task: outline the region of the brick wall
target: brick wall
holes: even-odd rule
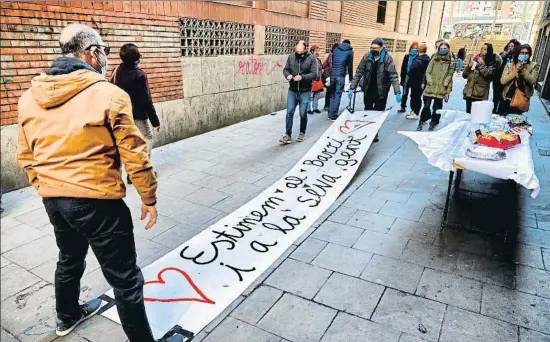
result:
[[[325,50],[326,38],[326,32],[316,31],[310,31],[310,37],[309,42],[310,46],[313,45],[318,45],[320,48],[321,52],[321,56],[322,56]]]
[[[388,1],[387,4],[385,22],[383,23],[377,23],[376,21],[378,9],[378,1],[359,1],[355,2],[342,1],[342,23],[369,28],[393,31],[395,24],[395,17],[397,6],[397,2]]]
[[[174,2],[121,1],[113,2],[48,1],[48,3],[42,2],[2,2],[1,45],[0,49],[2,77],[0,81],[1,115],[1,125],[12,124],[17,121],[17,102],[22,93],[30,87],[30,80],[50,65],[52,60],[59,56],[58,36],[63,27],[72,22],[81,22],[97,29],[101,34],[106,44],[112,48],[109,60],[109,74],[120,62],[118,55],[118,48],[125,43],[133,42],[138,45],[143,56],[140,66],[148,75],[154,102],[160,102],[183,98],[181,65],[180,60],[179,28],[177,18],[169,16],[178,4]]]
[[[328,10],[328,5],[326,1],[311,1],[309,11],[310,9],[309,17],[312,19],[323,20],[327,20]]]

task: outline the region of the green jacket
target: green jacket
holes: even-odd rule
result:
[[[482,64],[477,64],[476,68],[473,71],[468,64],[463,73],[463,78],[467,79],[467,83],[464,88],[463,95],[465,99],[488,100],[490,89],[490,84],[493,79],[494,73],[499,69],[502,64],[502,59],[500,55],[495,54],[495,60],[490,65]]]
[[[426,72],[426,86],[424,96],[433,97],[442,99],[452,91],[453,75],[456,69],[456,60],[451,52],[448,54],[443,56],[438,54],[431,59]]]

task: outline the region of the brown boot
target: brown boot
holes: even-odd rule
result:
[[[425,122],[419,121],[417,129],[417,131],[422,131],[423,129],[424,123]]]
[[[434,131],[435,127],[439,124],[438,123],[430,122],[429,128],[428,131]]]

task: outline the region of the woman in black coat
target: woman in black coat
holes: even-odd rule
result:
[[[430,61],[430,57],[426,54],[427,50],[427,45],[423,43],[418,46],[419,54],[412,64],[408,74],[408,86],[410,90],[411,101],[410,99],[411,112],[405,118],[412,120],[418,120],[420,117],[420,111],[422,107],[422,93],[423,95],[422,80],[424,79],[426,71]]]

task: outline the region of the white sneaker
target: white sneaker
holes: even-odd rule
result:
[[[419,119],[419,115],[417,115],[413,112],[411,112],[407,114],[406,119],[413,120],[417,120]]]
[[[292,142],[292,140],[288,135],[284,135],[284,137],[283,135],[279,141],[280,143],[285,144],[291,144]]]

